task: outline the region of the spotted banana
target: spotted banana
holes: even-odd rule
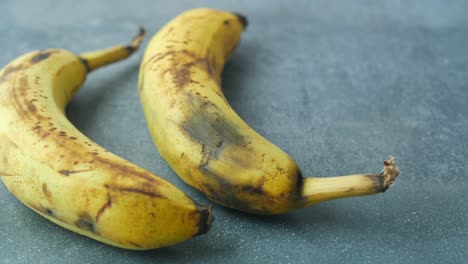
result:
[[[45,218],[67,229],[94,239],[117,247],[139,250],[157,248],[174,244],[207,232],[213,219],[211,208],[200,206],[173,185],[153,174],[109,152],[92,141],[75,128],[65,116],[65,107],[84,82],[88,73],[98,68],[126,58],[137,50],[144,36],[143,29],[130,45],[113,47],[106,49],[77,55],[62,49],[52,49],[30,52],[16,59],[4,67],[0,72],[0,178],[11,193],[27,206]]]

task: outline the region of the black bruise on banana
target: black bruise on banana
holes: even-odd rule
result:
[[[46,59],[50,57],[54,52],[53,50],[47,50],[45,51],[41,51],[31,59],[31,63],[34,64]]]
[[[79,219],[75,221],[75,226],[83,230],[91,232],[97,235],[98,235],[98,233],[95,226],[93,218],[89,215],[89,214],[85,213],[81,215],[80,215]]]
[[[32,65],[37,63],[48,58],[53,54],[57,52],[54,50],[44,50],[46,51],[41,51],[39,52],[30,59],[30,63],[23,63],[18,65],[12,66],[8,66],[3,72],[0,76],[0,83],[4,82],[10,74],[26,69]]]
[[[201,146],[202,156],[198,169],[204,174],[215,179],[221,187],[214,189],[207,185],[203,186],[209,195],[209,198],[228,207],[235,208],[248,212],[264,214],[268,210],[260,208],[256,209],[246,199],[238,196],[247,194],[254,197],[263,197],[270,205],[276,203],[285,197],[271,195],[263,189],[263,185],[266,178],[265,175],[257,185],[243,185],[235,184],[227,180],[227,177],[220,172],[213,170],[210,166],[210,162],[214,160],[229,160],[237,166],[246,168],[250,168],[253,164],[242,159],[240,157],[247,157],[252,154],[248,148],[250,140],[238,130],[237,126],[226,119],[223,119],[219,113],[220,109],[214,104],[210,104],[206,105],[206,100],[199,95],[187,93],[187,97],[193,110],[180,125],[183,131],[191,140]],[[302,173],[298,170],[296,177],[296,183],[297,189],[294,195],[300,196],[300,192],[302,188],[303,180]],[[231,152],[223,153],[223,150],[228,147],[237,148],[236,155],[229,155]]]

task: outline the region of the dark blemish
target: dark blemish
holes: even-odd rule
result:
[[[355,188],[353,187],[348,188],[345,192],[347,193],[351,193],[351,192],[355,191]]]
[[[212,196],[216,191],[216,190],[212,188],[209,184],[202,183],[204,190],[204,191],[208,191]]]
[[[224,25],[229,26],[230,24],[230,20],[224,20],[223,23]]]
[[[156,193],[152,191],[144,190],[140,188],[129,187],[113,186],[112,186],[105,184],[104,187],[111,191],[120,192],[128,192],[140,194],[148,196],[154,198],[159,198],[163,199],[166,198],[165,196],[159,193]]]
[[[80,163],[78,161],[74,161],[73,164],[76,165]]]
[[[71,136],[68,138],[71,140],[76,140],[78,138]]]
[[[365,177],[369,180],[373,182],[373,184],[378,191],[380,192],[384,192],[386,189],[384,185],[384,177],[379,176],[370,174],[372,175],[367,175],[363,176]]]
[[[209,231],[214,220],[214,216],[212,212],[214,207],[210,206],[207,208],[202,208],[196,211],[195,215],[199,215],[199,220],[197,224],[198,228],[198,232],[193,235],[195,236],[202,235],[207,233]],[[192,217],[194,217],[194,213],[193,215],[192,213]]]
[[[129,54],[131,54],[135,52],[136,50],[136,48],[132,46],[125,46],[125,48]]]
[[[45,210],[45,214],[49,215],[50,216],[55,217],[54,214],[54,213],[51,209],[47,208]]]
[[[27,107],[28,111],[33,112],[31,113],[37,112],[37,108],[31,103],[28,103]]]
[[[202,144],[201,152],[204,153],[205,153],[205,144]]]
[[[76,221],[75,222],[75,226],[83,230],[91,232],[95,234],[99,234],[98,233],[95,226],[94,221],[89,214],[85,213],[80,216],[80,218]]]
[[[112,198],[109,192],[108,194],[108,200],[98,211],[96,217],[96,222],[100,221],[99,220],[99,219],[106,209],[111,208],[112,206]]]
[[[62,154],[58,157],[63,158],[65,156]]]
[[[50,134],[51,133],[45,133],[40,137],[43,139],[47,138]]]
[[[186,153],[182,152],[180,158],[181,159],[183,159],[185,154]]]
[[[193,111],[191,116],[190,116],[180,125],[186,135],[201,146],[201,151],[205,157],[200,165],[203,166],[207,165],[210,159],[217,158],[226,146],[236,146],[237,149],[245,149],[242,145],[246,145],[246,141],[245,137],[238,129],[236,125],[229,122],[229,120],[218,118],[219,116],[218,112],[198,111]],[[191,102],[194,106],[199,105],[203,105],[204,101],[196,97],[195,96]],[[247,167],[247,168],[253,164],[246,163],[239,159],[231,162],[238,162],[237,166]],[[216,106],[212,104],[211,106],[215,111],[219,111]]]
[[[298,197],[302,197],[303,189],[302,191],[303,187],[304,183],[303,184],[304,178],[299,168],[297,169],[296,178],[296,196]]]
[[[128,241],[128,243],[134,246],[139,248],[143,248],[143,246],[139,244],[132,241]]]
[[[59,136],[66,136],[67,135],[65,131],[60,131],[59,134]]]
[[[70,175],[70,171],[68,170],[60,170],[59,173],[63,175],[68,176]]]
[[[37,130],[41,128],[41,126],[39,125],[37,125],[33,127],[33,130]]]
[[[50,55],[54,52],[49,50],[50,51],[42,51],[40,52],[31,59],[31,63],[34,64],[39,62],[50,57]]]
[[[48,148],[48,145],[45,145],[44,148]]]
[[[45,196],[50,197],[51,197],[51,195],[50,191],[49,191],[46,183],[43,183],[42,186],[42,190]]]
[[[94,163],[94,161],[96,161],[101,164],[109,167],[113,169],[116,174],[126,175],[128,177],[137,177],[145,180],[152,183],[156,183],[159,185],[165,185],[165,182],[160,180],[152,175],[152,174],[148,172],[143,170],[139,170],[134,167],[131,167],[127,165],[116,162],[109,161],[108,159],[105,159],[98,156],[94,156],[92,161],[89,163]]]
[[[85,68],[88,73],[92,71],[90,66],[88,60],[84,59],[86,58],[79,57],[80,62],[84,65]]]
[[[158,61],[168,56],[172,56],[168,60],[176,59],[172,68],[171,73],[173,77],[175,83],[178,88],[184,88],[188,83],[194,82],[190,77],[191,72],[189,71],[193,67],[198,67],[204,70],[208,73],[209,77],[218,82],[214,75],[210,65],[207,58],[203,57],[199,57],[193,53],[186,50],[176,51],[171,50],[164,53],[158,53],[152,56],[148,61],[143,64],[143,68],[148,63],[154,64]],[[180,61],[187,61],[183,56],[189,57],[190,61],[185,63],[181,63]]]
[[[250,192],[248,193],[259,195],[263,195],[265,193],[263,189],[263,188],[250,185],[245,185],[247,186],[242,186],[241,190],[245,192]]]
[[[63,170],[57,171],[61,174],[65,176],[71,176],[69,175],[79,173],[92,171],[92,169],[89,169],[85,170],[79,170],[73,171],[67,170]]]

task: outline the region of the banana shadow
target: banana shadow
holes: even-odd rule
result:
[[[138,98],[137,89],[139,66],[139,59],[138,62],[132,62],[131,65],[118,65],[119,69],[108,72],[106,76],[100,71],[109,71],[110,69],[105,68],[97,70],[97,73],[91,72],[84,84],[68,105],[66,109],[67,118],[81,131],[88,132],[92,132],[90,128],[94,126],[94,121],[96,113],[105,101],[109,101],[108,97],[113,95],[122,93],[125,89],[129,89],[129,85],[124,85],[127,83],[133,83],[134,85],[130,89],[133,89],[136,98]],[[139,104],[139,100],[135,102]]]
[[[239,48],[235,50],[225,65],[222,74],[222,89],[225,96],[231,106],[237,111],[242,112],[240,105],[243,97],[248,95],[251,88],[249,85],[251,78],[258,78],[255,68],[257,67],[255,64],[256,58],[255,54],[261,51],[259,47],[255,45],[255,43],[248,42],[242,44]]]

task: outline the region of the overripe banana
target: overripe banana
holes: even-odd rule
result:
[[[214,201],[228,207],[259,214],[278,214],[332,199],[373,194],[385,191],[393,182],[400,172],[392,159],[384,162],[384,170],[379,174],[363,174],[337,177],[319,178],[303,178],[300,170],[292,158],[249,127],[231,108],[221,90],[221,74],[224,63],[238,43],[241,34],[247,23],[246,18],[241,15],[209,9],[196,9],[181,14],[166,25],[152,38],[146,50],[140,70],[139,91],[142,104],[150,132],[160,153],[173,169],[185,182],[201,191]]]
[[[51,49],[27,53],[8,64],[0,72],[0,177],[10,192],[26,205],[39,214],[62,227],[105,243],[118,247],[139,250],[157,248],[174,244],[207,232],[213,219],[211,209],[198,205],[175,186],[151,173],[107,151],[85,136],[71,124],[65,115],[65,107],[83,83],[88,73],[102,66],[116,62],[129,56],[138,49],[144,35],[143,29],[129,46],[118,46],[93,52],[77,55],[62,49]]]

